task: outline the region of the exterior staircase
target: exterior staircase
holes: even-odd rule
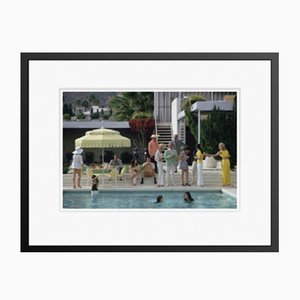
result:
[[[168,143],[172,141],[172,128],[171,123],[157,123],[157,135],[159,135],[158,139],[158,143],[167,145]]]

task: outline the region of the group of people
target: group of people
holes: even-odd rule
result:
[[[169,186],[175,186],[174,173],[176,173],[178,165],[181,172],[181,176],[182,186],[190,186],[192,183],[202,187],[204,185],[203,174],[203,160],[207,157],[215,157],[220,156],[222,159],[222,170],[223,186],[231,185],[230,166],[230,155],[223,142],[218,144],[219,151],[214,154],[208,154],[204,152],[200,144],[196,144],[196,150],[192,152],[190,148],[178,140],[178,136],[174,135],[172,142],[168,143],[167,147],[163,144],[158,144],[157,136],[153,134],[147,148],[146,159],[140,168],[138,161],[138,157],[135,155],[129,166],[129,171],[132,185],[136,187],[138,178],[140,177],[140,184],[144,184],[144,177],[152,177],[154,182],[158,187]],[[80,187],[81,171],[83,166],[82,151],[84,150],[77,146],[73,154],[73,159],[71,167],[73,170],[73,188]],[[119,175],[122,172],[123,166],[121,159],[115,154],[113,159],[109,162],[109,168],[116,170]],[[193,177],[191,183],[189,177],[189,160],[193,160],[192,167],[192,173]],[[96,191],[96,184],[94,188]]]
[[[175,186],[174,175],[177,171],[177,165],[181,171],[181,178],[182,186],[190,186],[188,160],[192,159],[192,170],[193,178],[192,183],[202,187],[204,185],[203,174],[203,160],[207,157],[215,157],[220,156],[222,159],[222,170],[223,186],[231,185],[230,168],[230,155],[223,142],[218,144],[219,150],[216,154],[209,154],[204,152],[201,145],[197,143],[195,152],[193,154],[189,147],[183,145],[183,143],[178,140],[178,135],[174,135],[173,141],[168,144],[166,150],[164,144],[158,144],[156,135],[152,135],[151,140],[148,145],[148,149],[149,161],[153,162],[153,167],[158,177],[157,182],[157,186],[160,187],[164,186],[164,160],[165,162],[166,172],[165,181],[167,186],[171,185]]]
[[[129,171],[132,181],[132,185],[135,186],[137,185],[137,181],[139,177],[141,173],[141,179],[140,184],[144,184],[144,179],[145,177],[149,177],[153,178],[154,182],[154,184],[157,184],[156,174],[156,169],[155,164],[151,162],[151,158],[149,156],[145,158],[147,159],[146,160],[142,165],[140,169],[140,167],[137,159],[133,159],[130,164],[129,167]]]

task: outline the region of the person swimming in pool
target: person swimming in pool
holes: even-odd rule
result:
[[[185,202],[190,202],[194,201],[194,200],[191,195],[190,192],[186,192],[183,194],[183,198]]]
[[[157,196],[156,201],[156,203],[162,203],[163,201],[164,200],[162,195],[158,195],[160,196]]]

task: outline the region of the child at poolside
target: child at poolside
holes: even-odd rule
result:
[[[191,195],[190,192],[186,192],[183,194],[183,198],[185,202],[190,202],[194,201],[194,200]]]
[[[92,200],[95,200],[96,196],[98,192],[99,181],[97,176],[96,175],[92,175],[92,181],[91,194]]]

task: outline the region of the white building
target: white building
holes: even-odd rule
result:
[[[231,111],[233,107],[233,101],[236,91],[215,91],[190,92],[154,92],[154,115],[156,122],[156,131],[159,136],[159,142],[163,143],[167,143],[172,140],[172,135],[178,134],[180,140],[186,143],[186,129],[185,114],[182,108],[182,102],[184,98],[190,95],[200,94],[204,97],[205,101],[199,101],[193,104],[190,111],[197,113],[198,117],[198,142],[200,142],[200,121],[203,116],[206,115],[216,107],[224,111]]]
[[[107,107],[91,106],[90,112],[91,111],[92,113],[96,113],[99,112],[99,114],[108,115],[112,114],[111,113],[111,109],[108,107]]]

